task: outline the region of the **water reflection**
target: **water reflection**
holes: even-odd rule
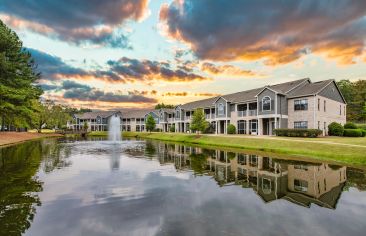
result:
[[[220,187],[236,185],[246,188],[252,188],[263,201],[267,203],[279,199],[284,199],[292,203],[309,208],[313,202],[319,206],[334,209],[340,196],[347,180],[347,167],[322,163],[315,163],[300,161],[293,161],[252,154],[237,153],[220,150],[214,150],[197,147],[186,146],[178,144],[159,143],[147,140],[146,147],[141,147],[125,150],[131,157],[141,156],[150,158],[154,157],[163,165],[170,164],[174,164],[177,171],[184,171],[193,170],[194,175],[203,175],[212,176]],[[348,184],[357,187],[365,187],[365,178],[364,173],[357,170],[350,170],[348,174],[353,175],[358,172],[358,185],[355,182]]]
[[[218,150],[152,141],[140,141],[128,140],[115,144],[105,141],[103,137],[91,140],[43,140],[0,149],[0,235],[120,235],[313,235],[361,235],[366,229],[363,220],[366,216],[366,191],[366,175],[363,170],[330,164],[280,159],[265,155]]]

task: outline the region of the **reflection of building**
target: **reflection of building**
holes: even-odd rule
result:
[[[279,199],[284,199],[296,204],[307,207],[314,203],[320,206],[334,209],[342,191],[346,178],[346,167],[337,166],[321,163],[314,163],[276,159],[272,158],[249,154],[236,153],[219,150],[208,150],[196,147],[190,147],[174,144],[159,143],[157,149],[157,156],[161,164],[174,163],[177,170],[196,169],[192,166],[197,154],[205,155],[206,158],[204,163],[206,174],[212,176],[220,186],[231,185],[239,185],[252,188],[265,202],[270,202]]]

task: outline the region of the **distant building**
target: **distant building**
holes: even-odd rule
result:
[[[328,131],[328,125],[332,122],[337,122],[343,125],[346,123],[346,102],[334,80],[326,80],[313,83],[308,78],[299,80],[287,82],[220,96],[192,102],[176,106],[175,109],[143,110],[122,112],[121,116],[122,122],[121,130],[142,132],[145,131],[145,121],[148,114],[153,116],[157,124],[156,128],[163,132],[168,132],[173,125],[176,132],[190,132],[190,125],[192,116],[195,110],[199,108],[203,109],[205,114],[206,119],[210,124],[210,132],[218,134],[227,134],[227,124],[233,124],[236,128],[238,134],[265,135],[274,135],[273,129],[278,128],[311,129],[319,129],[323,131],[323,135],[327,135]],[[98,113],[85,113],[88,120],[96,120]],[[82,115],[77,119],[86,120]]]
[[[75,114],[72,116],[73,120],[67,123],[67,128],[69,129],[78,130],[82,130],[84,126],[84,122],[88,124],[88,130],[91,131],[108,131],[109,122],[112,115],[117,115],[122,118],[122,113],[119,111],[99,111],[97,112],[89,112],[81,114]]]

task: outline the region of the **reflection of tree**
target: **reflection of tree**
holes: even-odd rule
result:
[[[64,145],[59,143],[58,144],[56,140],[44,140],[42,147],[41,145],[41,150],[43,158],[43,170],[47,173],[51,172],[55,169],[59,169],[61,168],[70,166],[72,164],[69,158],[71,154],[71,150],[70,146],[64,146]]]
[[[344,190],[346,190],[350,187],[354,187],[361,191],[366,191],[366,175],[365,171],[354,169],[348,168],[347,171],[347,182]]]
[[[193,170],[195,175],[201,175],[205,173],[206,171],[207,160],[207,156],[203,154],[192,154],[194,153],[190,154],[191,166],[192,170]]]
[[[146,141],[145,154],[147,155],[145,156],[152,157],[155,155],[156,155],[156,150],[157,152],[155,145],[154,147],[154,143],[150,141]]]
[[[42,191],[42,184],[35,176],[39,168],[41,160],[41,142],[28,142],[20,145],[0,149],[0,231],[0,235],[19,235],[29,228],[36,212],[35,205],[41,205],[40,199],[36,193]]]

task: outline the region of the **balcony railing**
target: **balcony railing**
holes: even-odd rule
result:
[[[238,111],[237,113],[238,117],[243,117],[247,116],[247,111],[245,110],[243,111]]]
[[[207,119],[211,119],[210,114],[205,114],[205,118]]]
[[[249,112],[248,116],[257,116],[257,110],[249,110]]]

